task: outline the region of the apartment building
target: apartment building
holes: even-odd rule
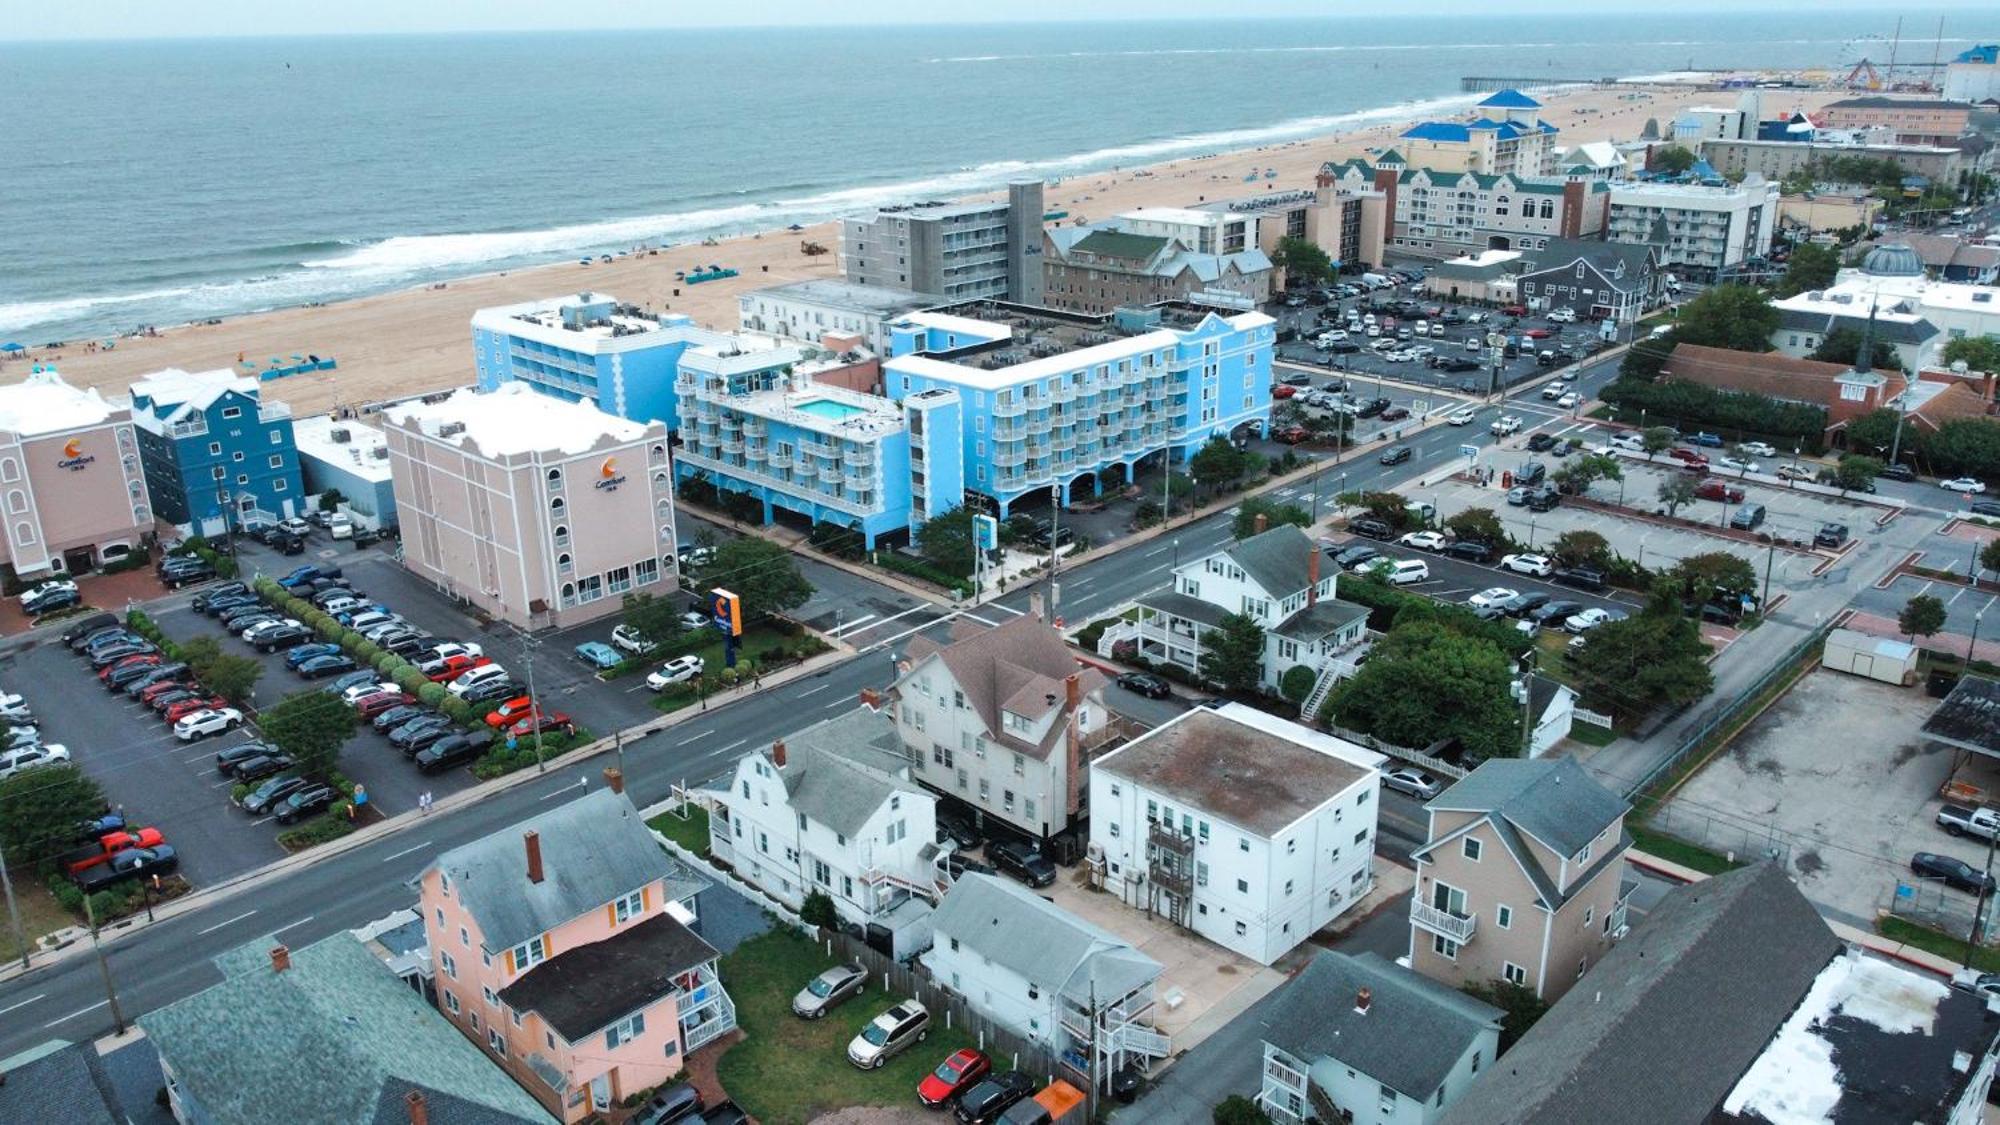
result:
[[[1370,267],[1381,263],[1386,197],[1371,186],[1338,185],[1321,173],[1312,189],[1278,192],[1199,203],[1193,209],[1254,217],[1256,221],[1256,246],[1268,256],[1276,253],[1279,243],[1286,238],[1304,239],[1325,251],[1336,265],[1358,264]]]
[[[305,502],[290,408],[282,403],[263,403],[258,379],[224,369],[195,373],[170,368],[144,377],[130,386],[131,414],[156,518],[201,535],[217,536],[258,523],[273,523],[304,511]]]
[[[1350,193],[1373,189],[1385,203],[1375,211],[1380,244],[1401,254],[1442,259],[1455,258],[1490,250],[1535,251],[1555,238],[1595,238],[1603,232],[1609,211],[1610,183],[1603,171],[1580,166],[1561,175],[1537,175],[1519,172],[1488,174],[1425,165],[1404,149],[1390,149],[1380,154],[1373,163],[1361,159],[1327,163],[1321,168],[1320,179]]]
[[[1942,89],[1943,98],[1948,101],[1964,103],[1989,103],[2000,99],[2000,44],[1980,44],[1962,51],[1947,64]]]
[[[59,574],[80,574],[129,554],[155,526],[132,416],[125,407],[102,397],[95,389],[76,389],[65,382],[53,366],[36,365],[23,381],[0,386],[0,493],[4,493],[5,534],[0,536],[0,562],[28,581]]]
[[[978,821],[996,820],[1037,842],[1062,833],[1083,819],[1088,792],[1085,766],[1088,751],[1111,736],[1110,717],[1103,701],[1104,673],[1081,665],[1056,630],[1031,613],[987,629],[956,622],[949,643],[940,644],[923,635],[911,638],[889,694],[898,734],[912,761],[914,780],[952,805],[968,809]]]
[[[1779,194],[1777,184],[1752,176],[1740,184],[1720,186],[1660,183],[1619,183],[1611,186],[1609,216],[1604,235],[1607,241],[1652,246],[1659,253],[1662,265],[1672,272],[1708,280],[1748,259],[1761,258],[1769,253],[1777,225]]]
[[[917,525],[962,504],[962,402],[947,388],[907,395],[900,401],[817,382],[816,373],[827,360],[806,360],[795,346],[754,347],[732,341],[729,345],[692,347],[680,357],[675,392],[681,403],[681,445],[673,458],[680,478],[703,477],[725,491],[748,494],[761,501],[766,524],[781,510],[858,531],[871,551],[881,535]]]
[[[1480,101],[1467,121],[1425,121],[1403,132],[1397,139],[1397,146],[1409,159],[1410,166],[1445,172],[1465,172],[1490,175],[1550,176],[1555,170],[1555,140],[1560,130],[1540,118],[1541,102],[1517,90],[1502,90]]]
[[[1701,154],[1719,173],[1747,176],[1754,174],[1774,183],[1825,160],[1852,157],[1889,161],[1898,165],[1906,175],[1922,176],[1939,183],[1956,184],[1967,166],[1960,148],[1929,145],[1856,143],[1852,144],[1807,143],[1793,140],[1751,139],[1707,140],[1701,146]]]
[[[1747,90],[1740,94],[1734,107],[1700,106],[1690,107],[1680,112],[1671,123],[1670,132],[1675,141],[1691,149],[1700,147],[1707,141],[1732,141],[1756,137],[1761,119],[1761,98],[1756,90]]]
[[[1190,710],[1090,763],[1092,878],[1123,901],[1261,964],[1270,965],[1360,901],[1371,889],[1381,754],[1238,703]]]
[[[1879,95],[1868,95],[1829,102],[1822,110],[1822,127],[1830,129],[1883,130],[1890,134],[1895,144],[1910,145],[1950,146],[1969,131],[1974,106],[1969,102]]]
[[[1043,182],[1026,181],[1009,184],[1005,199],[974,202],[923,202],[885,207],[870,215],[843,221],[841,263],[844,277],[853,284],[890,287],[938,296],[952,302],[989,298],[1037,305],[1041,300]]]
[[[937,868],[935,796],[917,784],[891,714],[863,704],[853,710],[809,726],[738,760],[724,792],[715,793],[710,815],[711,851],[740,877],[796,911],[811,892],[827,895],[844,922],[877,927],[908,939],[896,943],[896,956],[913,955],[930,936],[929,916],[943,876]]]
[[[1088,495],[1130,483],[1141,460],[1182,462],[1210,438],[1268,426],[1275,320],[1259,311],[1222,315],[1210,307],[1168,304],[1092,317],[1041,308],[987,303],[911,314],[892,326],[892,356],[884,365],[885,393],[900,402],[925,391],[956,392],[962,407],[962,488],[1005,517],[1014,503],[1030,493],[1051,494],[1065,505],[1080,488]]]
[[[739,324],[744,330],[819,344],[829,334],[839,337],[858,337],[879,356],[888,353],[888,324],[909,313],[944,303],[944,298],[889,286],[859,284],[838,279],[812,279],[749,291],[739,297]]]
[[[1170,1039],[1151,1027],[1162,965],[1115,935],[1069,913],[1029,889],[997,876],[968,873],[947,892],[934,917],[936,942],[921,958],[933,979],[959,994],[980,1014],[1032,1042],[1046,1045],[1058,1061],[1059,1076],[1082,1089],[1108,1090],[1113,1075],[1129,1066],[1143,1069],[1150,1060],[1170,1055]]]
[[[576,624],[619,612],[625,592],[669,593],[677,587],[673,486],[665,424],[636,422],[604,413],[592,405],[549,397],[518,381],[481,394],[467,388],[390,405],[381,413],[402,536],[404,566],[449,594],[500,620],[528,629]]]
[[[1108,313],[1119,308],[1195,298],[1228,308],[1253,309],[1270,300],[1274,272],[1271,260],[1259,244],[1259,220],[1251,214],[1173,208],[1142,208],[1096,224],[1050,229],[1044,233],[1043,271],[1045,300],[1050,307],[1092,313]]]
[[[1454,987],[1502,981],[1525,987],[1549,1002],[1556,1001],[1606,953],[1624,930],[1630,886],[1624,878],[1625,853],[1631,842],[1622,825],[1629,806],[1568,758],[1549,760],[1490,759],[1428,803],[1428,842],[1411,854],[1419,869],[1411,909],[1410,968]]]
[[[621,787],[614,784],[561,805],[504,831],[440,854],[416,879],[440,1004],[449,1021],[507,1070],[545,1108],[565,1123],[586,1120],[683,1072],[687,1054],[735,1029],[735,1009],[717,974],[718,952],[689,927],[696,914],[687,904],[702,888],[669,860]]]
[[[729,336],[697,327],[687,315],[649,312],[605,294],[583,293],[478,310],[471,319],[477,386],[489,390],[517,381],[558,400],[592,405],[603,412],[643,422],[659,421],[670,430],[680,427],[674,389],[679,357],[692,346],[725,347]]]
[[[1170,663],[1198,676],[1205,636],[1235,613],[1253,618],[1266,632],[1259,685],[1275,693],[1291,668],[1305,667],[1317,686],[1354,673],[1366,634],[1367,608],[1337,599],[1338,568],[1328,564],[1322,574],[1322,551],[1300,528],[1286,523],[1229,544],[1216,553],[1174,567],[1171,583],[1137,597],[1137,618],[1105,630],[1099,652],[1106,655],[1128,642],[1148,661]]]
[[[377,527],[396,524],[394,492],[386,437],[380,429],[357,418],[320,414],[296,420],[294,430],[303,490],[309,498],[336,491],[344,498],[343,509]]]
[[[1498,1057],[1502,1011],[1368,952],[1357,956],[1321,950],[1269,1002],[1262,1017],[1262,1083],[1256,1102],[1280,1125],[1301,1125],[1308,1120],[1368,1122],[1377,1125],[1432,1125]]]

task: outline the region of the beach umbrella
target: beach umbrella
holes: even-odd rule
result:
[[[0,351],[11,352],[18,352],[26,350],[26,347],[18,342],[10,341],[4,344],[0,344]]]

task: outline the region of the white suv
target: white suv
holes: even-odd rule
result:
[[[21,771],[42,766],[70,762],[70,755],[66,748],[59,744],[25,746],[0,751],[0,780],[10,778]]]
[[[177,738],[184,742],[227,731],[241,724],[242,718],[241,712],[233,708],[225,708],[217,710],[200,710],[187,715],[176,722],[173,729]]]
[[[1550,558],[1531,554],[1510,554],[1501,559],[1501,568],[1514,572],[1539,577],[1547,577],[1554,571]]]
[[[670,659],[658,670],[648,676],[646,682],[648,688],[656,692],[661,691],[671,684],[694,680],[703,674],[705,663],[703,658],[697,655],[689,654]]]

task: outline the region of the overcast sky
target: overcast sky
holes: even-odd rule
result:
[[[579,5],[547,0],[74,0],[0,0],[0,40],[434,32],[479,30],[658,28],[747,25],[910,23],[1240,17],[1315,17],[1386,10],[1354,0],[953,0],[759,0],[746,4],[658,0],[650,5]],[[1759,8],[1799,11],[1803,17],[1830,8],[1882,11],[1886,25],[1900,10],[1886,0],[1767,0],[1747,6],[1739,0],[1677,0],[1670,10]],[[1394,15],[1500,14],[1491,0],[1399,0]],[[1531,7],[1534,15],[1618,10],[1619,0],[1543,0]],[[1993,12],[1993,0],[1923,0],[1922,9],[1934,15],[1941,9]],[[1947,36],[2000,33],[2000,19],[1987,18],[1995,28],[1947,27]]]

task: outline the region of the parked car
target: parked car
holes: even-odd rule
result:
[[[575,646],[573,651],[584,663],[600,670],[606,670],[617,667],[624,659],[617,650],[606,644],[596,641],[586,641]]]
[[[1033,1094],[1038,1086],[1036,1079],[1020,1071],[1009,1071],[983,1080],[966,1091],[959,1100],[955,1113],[957,1121],[965,1125],[993,1125],[1008,1108]]]
[[[134,878],[171,873],[178,868],[178,857],[172,845],[161,844],[155,847],[137,848],[122,852],[100,865],[87,869],[78,875],[76,881],[86,893],[93,893],[106,887]]]
[[[1166,699],[1172,695],[1171,686],[1163,678],[1144,672],[1126,672],[1117,676],[1115,681],[1118,686],[1153,699]]]
[[[1986,486],[1982,481],[1969,477],[1959,477],[1940,481],[1939,486],[1945,490],[1964,493],[1980,494],[1986,492]]]
[[[285,663],[288,668],[295,671],[299,666],[312,659],[319,656],[339,654],[342,650],[337,644],[320,642],[299,645],[286,654]]]
[[[198,710],[183,716],[174,723],[173,731],[176,738],[184,742],[190,741],[231,730],[243,722],[242,713],[234,708],[224,707],[219,709]]]
[[[278,751],[273,750],[263,754],[243,759],[235,763],[229,771],[237,780],[245,782],[258,780],[296,767],[297,763],[291,756]]]
[[[806,1019],[819,1019],[851,997],[860,993],[867,983],[868,974],[860,965],[836,965],[825,970],[810,980],[794,997],[792,1009],[796,1015]]]
[[[1442,781],[1422,770],[1405,766],[1386,771],[1382,775],[1382,786],[1422,800],[1428,800],[1438,795],[1444,786]]]
[[[1491,544],[1475,539],[1459,539],[1447,544],[1443,553],[1451,557],[1478,563],[1484,563],[1490,560],[1493,554],[1493,548]]]
[[[176,700],[161,710],[161,714],[166,722],[177,726],[180,720],[199,712],[226,709],[229,702],[226,697],[219,695],[204,695],[197,693],[185,699]]]
[[[70,762],[70,755],[65,746],[58,744],[39,745],[32,744],[0,750],[0,781],[26,770],[48,765]]]
[[[60,636],[63,643],[73,651],[81,649],[90,638],[102,632],[120,628],[119,617],[105,611],[84,617],[67,628]]]
[[[262,653],[268,653],[297,646],[306,642],[314,635],[311,629],[301,624],[287,622],[260,632],[252,640],[253,648]]]
[[[1787,464],[1776,467],[1775,475],[1786,481],[1811,481],[1815,475],[1812,469],[1798,465]]]
[[[1927,852],[1918,852],[1911,858],[1910,869],[1920,877],[1938,880],[1954,888],[1977,894],[1991,894],[1995,888],[1994,877],[1958,858]]]
[[[224,748],[216,753],[216,766],[218,773],[231,774],[237,765],[252,758],[268,756],[277,752],[271,745],[257,741],[250,741]]]
[[[1881,478],[1904,482],[1914,482],[1917,478],[1917,474],[1907,463],[1897,462],[1885,466],[1877,475]]]
[[[81,595],[73,585],[68,587],[45,585],[23,597],[21,607],[24,614],[31,616],[39,616],[81,604]]]
[[[660,1090],[647,1099],[627,1120],[627,1125],[671,1125],[676,1122],[694,1122],[694,1116],[705,1108],[704,1098],[692,1083],[682,1082]],[[700,1125],[706,1125],[705,1119]]]
[[[1430,574],[1427,563],[1421,560],[1395,560],[1381,559],[1369,567],[1380,574],[1385,581],[1392,585],[1399,586],[1428,581]]]
[[[1822,525],[1815,534],[1814,546],[1837,549],[1846,543],[1850,536],[1850,531],[1846,524],[1835,522],[1829,522]]]
[[[694,654],[686,654],[667,661],[659,669],[648,675],[645,686],[656,692],[661,691],[673,684],[694,681],[703,675],[706,663],[702,657]]]
[[[1377,518],[1364,516],[1352,519],[1349,523],[1349,530],[1357,535],[1385,541],[1394,538],[1396,533],[1394,528],[1386,522]]]
[[[369,719],[401,706],[408,706],[414,704],[414,697],[400,690],[391,690],[366,696],[352,702],[359,718]]]
[[[1379,551],[1374,547],[1364,544],[1355,544],[1344,548],[1334,555],[1334,562],[1344,569],[1354,569],[1379,556]]]
[[[1396,445],[1384,450],[1378,459],[1380,464],[1387,466],[1392,466],[1410,460],[1413,455],[1411,447],[1404,445]]]
[[[1551,600],[1551,595],[1542,592],[1530,591],[1518,595],[1495,607],[1507,617],[1523,618]]]
[[[392,707],[374,716],[370,723],[377,732],[386,733],[413,719],[433,713],[427,706],[411,703]]]
[[[1446,538],[1442,533],[1432,530],[1425,530],[1403,534],[1398,540],[1401,545],[1434,552],[1443,550],[1447,544]]]
[[[1031,845],[1009,840],[989,842],[985,849],[987,858],[995,868],[1033,887],[1039,888],[1052,885],[1057,876],[1056,866]]]
[[[1539,577],[1549,577],[1553,572],[1553,565],[1551,560],[1545,556],[1523,553],[1504,556],[1500,564],[1502,568],[1517,573]]]
[[[414,760],[420,772],[427,774],[470,763],[484,755],[491,747],[494,740],[492,731],[481,731],[451,734],[432,743],[414,755]]]
[[[1540,627],[1554,627],[1573,615],[1581,612],[1586,608],[1578,601],[1556,599],[1548,602],[1527,614],[1525,618]]]
[[[1527,449],[1531,452],[1543,452],[1553,447],[1556,443],[1554,436],[1546,432],[1537,432],[1528,438]]]
[[[851,1062],[864,1069],[878,1069],[897,1053],[927,1037],[929,1018],[927,1010],[919,1001],[913,999],[900,1002],[872,1020],[848,1045],[847,1054]]]
[[[1717,478],[1709,477],[1697,483],[1696,496],[1702,499],[1721,501],[1727,503],[1741,503],[1746,495],[1742,488],[1730,485]]]
[[[1955,837],[1969,834],[1989,840],[2000,834],[2000,812],[1984,807],[1975,808],[1946,803],[1941,808],[1936,817],[1936,822],[1950,835]]]
[[[260,817],[270,812],[274,805],[311,784],[307,779],[294,775],[288,775],[269,778],[248,792],[238,804],[245,812]]]
[[[435,712],[429,712],[408,720],[388,733],[388,739],[391,746],[404,752],[406,757],[413,757],[421,747],[418,743],[428,745],[432,735],[441,737],[451,729],[452,721],[445,715]]]
[[[356,671],[356,663],[349,657],[339,652],[312,657],[298,665],[295,670],[304,679],[318,679]]]
[[[1591,591],[1601,591],[1606,586],[1606,576],[1603,571],[1589,566],[1557,568],[1553,576],[1556,582]]]
[[[427,662],[420,666],[420,671],[432,682],[445,683],[455,680],[464,673],[474,668],[492,662],[485,657],[461,653],[457,653]]]
[[[931,1108],[939,1108],[953,1101],[985,1078],[991,1072],[991,1060],[982,1052],[969,1047],[954,1052],[920,1081],[917,1092],[920,1103]]]

